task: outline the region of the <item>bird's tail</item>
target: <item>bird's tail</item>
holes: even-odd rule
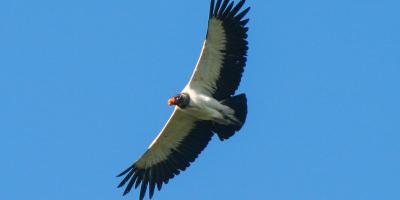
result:
[[[222,104],[227,106],[231,108],[234,112],[235,121],[234,123],[224,124],[214,123],[213,130],[215,132],[216,132],[221,141],[229,138],[234,135],[234,133],[240,130],[245,122],[247,114],[247,99],[245,94],[238,94],[240,95],[233,96],[221,101]]]

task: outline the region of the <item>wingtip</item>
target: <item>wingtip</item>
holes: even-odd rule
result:
[[[141,200],[145,197],[147,189],[147,188],[149,181],[149,175],[150,171],[148,170],[146,170],[144,174],[144,175],[141,186],[140,191],[140,200]]]
[[[118,188],[120,188],[125,184],[121,182],[117,187]]]
[[[128,194],[130,192],[128,191],[124,191],[123,195],[121,196],[124,196]]]
[[[116,176],[116,177],[120,177],[124,175],[133,169],[131,168],[134,168],[134,165],[132,165],[125,170]]]

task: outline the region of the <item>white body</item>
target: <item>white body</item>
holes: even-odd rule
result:
[[[238,121],[234,116],[234,111],[229,107],[222,104],[218,101],[212,97],[202,94],[198,91],[187,86],[182,92],[189,95],[190,99],[189,105],[183,109],[177,108],[180,110],[198,119],[203,120],[210,120],[222,124],[237,123]]]

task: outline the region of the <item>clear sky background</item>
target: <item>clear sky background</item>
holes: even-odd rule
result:
[[[395,0],[340,0],[334,1],[248,0],[250,7],[249,58],[239,91],[248,94],[249,113],[246,124],[238,134],[226,142],[220,142],[216,136],[192,166],[164,186],[162,191],[155,194],[155,199],[256,199],[291,200],[353,200],[400,199],[400,2]],[[140,156],[167,120],[173,108],[167,106],[167,99],[181,90],[188,80],[198,57],[206,33],[209,1],[166,0],[144,1],[125,0],[117,1],[92,0],[86,1],[15,0],[0,2],[0,200],[53,200],[90,199],[103,200],[138,199],[138,190],[122,198],[122,190],[115,187],[122,180],[114,177]]]

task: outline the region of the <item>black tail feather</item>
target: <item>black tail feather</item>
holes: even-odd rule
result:
[[[245,122],[247,114],[247,99],[245,94],[238,94],[240,95],[233,96],[220,102],[221,103],[232,108],[235,112],[234,114],[235,118],[240,122],[238,123],[237,123],[226,125],[215,123],[214,122],[213,130],[218,136],[221,141],[229,138],[234,135],[234,133],[240,130]]]

